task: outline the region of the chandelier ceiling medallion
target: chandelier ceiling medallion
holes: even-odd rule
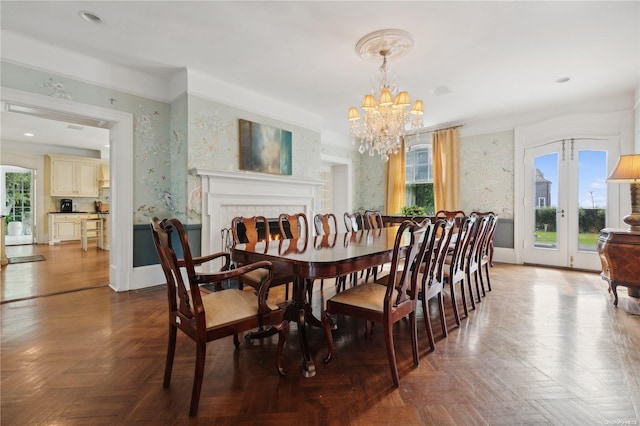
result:
[[[399,91],[389,74],[387,67],[387,62],[404,56],[413,46],[413,40],[410,34],[406,31],[394,29],[386,29],[370,33],[359,40],[355,48],[357,54],[366,61],[382,61],[379,71],[379,75],[375,78],[371,93],[364,96],[361,107],[363,111],[362,118],[356,106],[349,108],[348,119],[351,123],[350,132],[354,140],[354,145],[358,140],[360,145],[358,150],[361,154],[368,151],[372,157],[377,152],[381,157],[383,161],[388,161],[389,155],[397,153],[401,146],[402,138],[408,134],[418,132],[423,126],[423,118],[424,110],[423,101],[417,99],[412,107],[408,91]]]

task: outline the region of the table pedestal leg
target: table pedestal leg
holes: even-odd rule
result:
[[[317,327],[321,327],[321,322],[312,314],[311,307],[306,300],[306,280],[301,278],[296,277],[294,284],[294,290],[293,301],[287,308],[285,316],[287,320],[296,322],[299,334],[300,343],[300,347],[303,357],[303,369],[302,373],[304,377],[313,377],[316,373],[315,368],[315,364],[310,354],[309,349],[306,328],[306,324],[312,325]]]

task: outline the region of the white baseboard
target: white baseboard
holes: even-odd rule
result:
[[[515,264],[516,262],[515,250],[511,248],[506,248],[494,247],[494,259],[492,259],[496,262],[509,263]]]

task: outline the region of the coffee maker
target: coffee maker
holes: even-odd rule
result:
[[[60,211],[63,212],[72,212],[73,210],[73,204],[72,199],[61,199]]]

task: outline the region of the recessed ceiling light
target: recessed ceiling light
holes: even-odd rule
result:
[[[25,135],[23,136],[32,137],[35,135],[32,133],[27,133],[29,132],[23,134]]]
[[[105,148],[106,146],[107,148],[111,146],[109,144],[105,144]]]
[[[87,22],[94,24],[99,24],[103,23],[103,19],[94,13],[87,11],[79,11],[78,14],[81,18]]]
[[[568,82],[570,79],[570,77],[561,77],[563,78],[559,78],[556,80],[555,81],[560,84]]]

